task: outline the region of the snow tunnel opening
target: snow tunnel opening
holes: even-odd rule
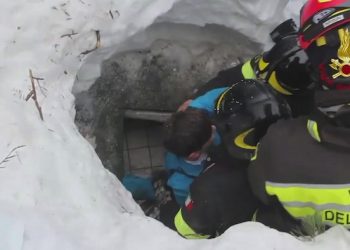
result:
[[[100,64],[100,75],[95,81],[88,84],[84,79],[91,75],[91,67],[87,64],[83,65],[73,89],[76,100],[76,116],[75,121],[81,133],[94,147],[105,168],[109,170],[121,180],[127,174],[132,174],[143,177],[150,177],[152,173],[164,168],[162,162],[163,149],[160,128],[162,123],[186,100],[192,97],[196,90],[217,75],[219,71],[230,68],[255,55],[260,51],[259,46],[241,33],[220,25],[211,24],[203,27],[190,24],[155,23],[143,31],[133,36],[118,47],[113,55]],[[150,135],[154,129],[155,137]]]

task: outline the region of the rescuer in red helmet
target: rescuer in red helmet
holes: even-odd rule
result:
[[[317,84],[314,101],[314,109],[310,115],[289,120],[281,120],[270,126],[266,134],[260,142],[248,170],[251,187],[256,196],[265,204],[271,204],[271,202],[279,201],[287,212],[295,218],[304,219],[311,217],[326,226],[342,225],[350,229],[350,170],[349,166],[350,156],[350,34],[350,1],[340,0],[308,0],[301,10],[299,38],[300,46],[305,50],[312,65],[311,72]]]

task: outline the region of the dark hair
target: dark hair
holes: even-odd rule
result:
[[[201,150],[205,143],[210,139],[212,132],[212,123],[206,111],[198,109],[187,109],[186,111],[182,111],[174,113],[164,124],[164,138],[163,143],[165,148],[169,151],[179,156],[186,157],[190,155],[191,153],[196,151]]]

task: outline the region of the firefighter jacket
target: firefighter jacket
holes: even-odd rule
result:
[[[190,239],[211,238],[221,234],[229,227],[235,224],[251,220],[258,206],[258,202],[251,191],[249,185],[246,172],[247,168],[245,165],[233,167],[230,164],[214,163],[205,169],[203,173],[195,179],[190,188],[190,194],[185,203],[175,217],[174,223],[178,233],[185,237]]]
[[[319,122],[303,117],[291,120],[280,120],[270,127],[260,143],[248,169],[250,183],[253,191],[260,200],[266,204],[270,202],[272,197],[277,198],[290,215],[297,218],[317,217],[323,224],[331,226],[339,224],[350,229],[350,170],[349,166],[350,158],[350,129],[333,126],[329,123]]]

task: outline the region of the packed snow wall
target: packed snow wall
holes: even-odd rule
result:
[[[0,89],[1,137],[0,152],[2,156],[0,168],[0,229],[3,237],[0,243],[0,249],[26,249],[45,250],[66,249],[102,250],[119,249],[129,250],[140,249],[193,249],[269,249],[346,249],[350,242],[348,234],[340,228],[333,229],[313,241],[302,242],[289,235],[283,234],[253,222],[233,227],[217,239],[206,241],[189,241],[183,239],[154,220],[146,217],[114,175],[105,169],[93,148],[78,131],[74,122],[75,110],[72,89],[76,78],[83,83],[86,91],[100,75],[101,64],[113,54],[124,41],[155,22],[172,22],[199,25],[212,24],[223,25],[251,37],[254,42],[266,43],[269,34],[255,31],[258,26],[267,30],[299,7],[294,7],[300,1],[210,1],[132,0],[128,1],[54,0],[34,0],[2,1],[1,30]],[[34,86],[37,91],[33,96]]]

